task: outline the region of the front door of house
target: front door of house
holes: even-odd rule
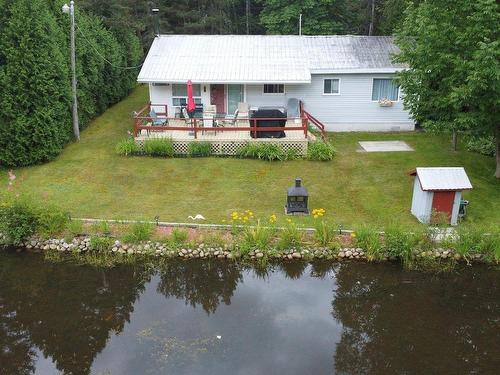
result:
[[[217,113],[225,113],[225,86],[222,84],[214,84],[210,86],[210,97],[211,103],[212,105],[216,105],[216,109]]]

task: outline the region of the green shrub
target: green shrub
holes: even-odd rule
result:
[[[380,238],[380,234],[373,228],[367,225],[363,225],[356,229],[355,234],[355,241],[356,245],[366,251],[367,259],[370,260],[375,260],[383,258],[382,243]]]
[[[176,228],[174,228],[170,236],[170,242],[175,246],[179,246],[185,244],[188,238],[188,232],[184,230]]]
[[[128,139],[121,140],[116,146],[116,151],[119,155],[124,156],[128,156],[135,155],[139,153],[139,148],[134,139],[132,138],[126,138]]]
[[[473,152],[477,152],[477,153],[489,156],[495,156],[495,141],[494,136],[486,136],[482,137],[466,136],[465,139],[465,145],[467,150]]]
[[[487,228],[472,226],[464,226],[457,229],[457,235],[451,246],[454,250],[466,259],[475,254],[481,254],[489,259],[500,260],[500,232],[495,228]]]
[[[240,248],[248,250],[253,249],[258,249],[265,250],[270,247],[274,232],[272,228],[262,226],[259,219],[256,226],[249,226],[244,228],[240,245]]]
[[[297,158],[297,152],[290,151],[285,153],[279,145],[271,143],[248,143],[239,150],[236,155],[242,158],[252,158],[270,161],[275,161],[292,160]]]
[[[291,248],[300,246],[303,237],[302,233],[299,229],[296,224],[292,222],[288,222],[288,223],[280,233],[278,244],[278,248],[282,250],[287,250]]]
[[[418,239],[417,235],[403,229],[396,225],[392,225],[385,229],[384,242],[385,248],[385,252],[390,256],[398,257],[406,264],[411,261],[413,250],[416,246]]]
[[[36,210],[31,205],[26,202],[20,201],[13,201],[15,202],[0,204],[0,231],[6,238],[6,244],[11,245],[20,245],[24,241],[35,233],[38,227],[38,219]]]
[[[173,141],[170,139],[152,139],[144,141],[144,150],[145,154],[150,156],[157,157],[174,157],[174,152]]]
[[[112,238],[103,236],[91,236],[90,241],[90,249],[91,251],[100,252],[107,252],[111,250],[113,242]]]
[[[331,143],[327,142],[319,141],[315,141],[317,142],[312,142],[308,144],[307,157],[308,160],[319,161],[331,161],[335,157],[336,151],[334,147]]]
[[[44,238],[49,238],[57,235],[63,233],[67,226],[69,222],[69,214],[53,206],[48,206],[37,209],[38,223],[37,233],[39,234]]]
[[[211,143],[206,141],[201,141],[199,142],[190,142],[188,145],[188,155],[191,157],[206,157],[211,155]]]
[[[335,227],[331,224],[324,220],[315,221],[315,226],[314,238],[317,243],[321,246],[328,246],[334,242],[336,235],[336,231]]]
[[[150,240],[154,231],[154,225],[150,223],[143,222],[133,223],[128,232],[124,237],[124,242],[131,243],[138,243],[142,241],[146,241]]]

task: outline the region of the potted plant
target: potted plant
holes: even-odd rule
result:
[[[386,98],[378,100],[379,106],[384,107],[389,107],[393,106],[393,102],[390,100]]]

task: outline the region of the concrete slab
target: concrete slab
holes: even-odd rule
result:
[[[361,146],[361,152],[397,152],[414,151],[408,144],[403,141],[361,141],[357,143]]]

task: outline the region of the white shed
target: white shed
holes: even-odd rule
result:
[[[471,190],[472,186],[468,177],[463,167],[430,167],[428,168],[415,168],[417,169],[409,174],[415,177],[411,212],[421,223],[429,223],[431,219],[433,211],[445,213],[449,216],[451,226],[457,224],[461,199],[463,190]]]

